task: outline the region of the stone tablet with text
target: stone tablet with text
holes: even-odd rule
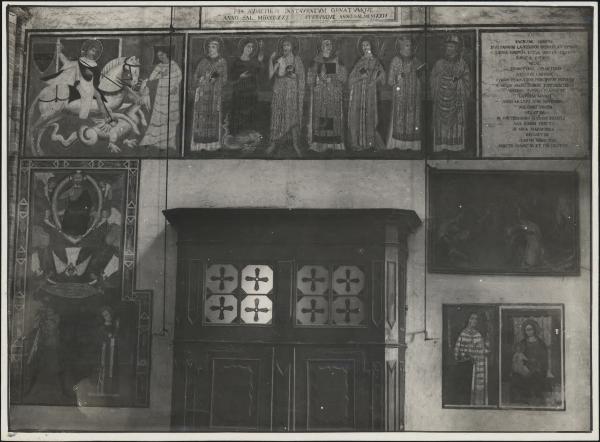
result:
[[[584,31],[560,31],[546,32],[481,32],[481,128],[482,156],[487,157],[583,157],[588,155],[590,137],[589,86],[589,61],[588,34]]]

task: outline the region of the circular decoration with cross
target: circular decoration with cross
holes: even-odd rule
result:
[[[302,325],[322,325],[328,323],[328,301],[327,297],[317,296],[304,296],[297,301],[296,316],[297,322]]]
[[[205,302],[205,314],[206,320],[212,323],[231,323],[237,316],[237,300],[235,296],[231,295],[212,295],[207,298]]]
[[[241,280],[241,287],[244,292],[248,294],[269,294],[273,288],[273,271],[268,265],[248,265],[242,269]]]
[[[341,326],[351,326],[360,325],[364,318],[364,306],[362,301],[359,297],[350,296],[337,297],[333,302],[333,320],[336,325]]]
[[[332,285],[335,293],[341,295],[357,295],[361,293],[364,287],[365,281],[365,276],[363,271],[357,266],[338,266],[333,273],[333,281]]]
[[[206,273],[206,287],[213,293],[232,293],[238,286],[238,271],[232,264],[213,264],[208,267]]]
[[[322,266],[317,266],[307,265],[300,268],[297,273],[297,285],[298,289],[302,294],[309,295],[323,295],[327,291],[329,280],[329,270]]]
[[[241,303],[241,318],[244,323],[249,324],[267,324],[271,322],[272,316],[272,301],[266,296],[246,296]]]

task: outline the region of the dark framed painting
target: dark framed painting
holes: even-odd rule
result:
[[[158,33],[130,34],[126,33],[76,34],[29,32],[28,36],[28,55],[23,117],[22,154],[28,157],[114,157],[178,157],[181,139],[185,37],[181,34]]]
[[[559,304],[447,304],[443,306],[442,393],[442,407],[447,408],[477,408],[565,410],[564,363],[564,306]]]
[[[268,159],[337,158],[422,158],[424,133],[427,129],[423,109],[426,95],[427,77],[426,43],[423,32],[385,32],[369,33],[297,31],[293,33],[224,33],[218,34],[188,33],[186,109],[186,131],[183,155],[193,158],[264,158]]]
[[[501,390],[500,403],[503,408],[533,408],[561,410],[565,408],[564,375],[564,317],[563,306],[531,305],[527,306],[500,306],[501,324]]]
[[[443,347],[442,362],[443,366],[442,391],[442,403],[444,407],[479,408],[496,408],[498,404],[498,376],[499,358],[498,309],[496,305],[482,304],[443,305]]]
[[[151,317],[151,292],[134,290],[139,160],[41,160],[22,160],[20,164],[14,290],[11,300],[10,359],[10,398],[14,404],[80,406],[148,406],[149,388]]]
[[[433,273],[451,273],[537,275],[579,275],[578,177],[577,172],[488,171],[444,170],[430,168],[428,172],[429,224],[428,241],[429,271]]]

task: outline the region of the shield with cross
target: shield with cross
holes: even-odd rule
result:
[[[272,302],[268,296],[246,296],[241,303],[241,318],[244,323],[251,324],[267,324],[271,322],[272,316]]]
[[[273,270],[267,265],[249,265],[242,268],[241,279],[241,287],[244,292],[248,294],[269,294],[273,288]]]
[[[206,287],[213,293],[232,293],[238,286],[238,271],[232,264],[213,264],[208,267],[206,271]]]
[[[365,285],[365,276],[363,271],[357,266],[339,266],[334,270],[332,285],[334,292],[339,295],[360,295]]]
[[[353,326],[361,324],[364,318],[364,306],[362,301],[360,298],[353,296],[341,296],[335,298],[332,305],[333,311],[333,320],[336,325],[341,326]]]
[[[237,316],[237,298],[233,295],[211,295],[206,299],[205,306],[205,316],[207,321],[211,323],[232,323]]]
[[[304,296],[298,300],[296,310],[296,319],[299,324],[304,325],[322,325],[328,323],[328,298],[323,296]]]
[[[307,265],[300,268],[297,273],[297,287],[302,294],[309,295],[322,295],[327,291],[329,283],[329,273],[328,269],[322,266],[317,266]]]

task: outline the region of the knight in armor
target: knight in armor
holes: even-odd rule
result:
[[[100,81],[101,72],[97,62],[102,54],[103,48],[99,40],[90,39],[85,41],[82,45],[80,53],[80,57],[76,60],[69,59],[63,52],[63,45],[59,42],[57,43],[58,49],[58,57],[61,64],[61,69],[56,73],[41,79],[51,85],[65,84],[69,85],[69,102],[80,99],[79,119],[87,119],[93,106],[93,100],[96,99],[98,107],[106,119],[110,120],[110,114],[106,106],[104,97],[98,88]]]

